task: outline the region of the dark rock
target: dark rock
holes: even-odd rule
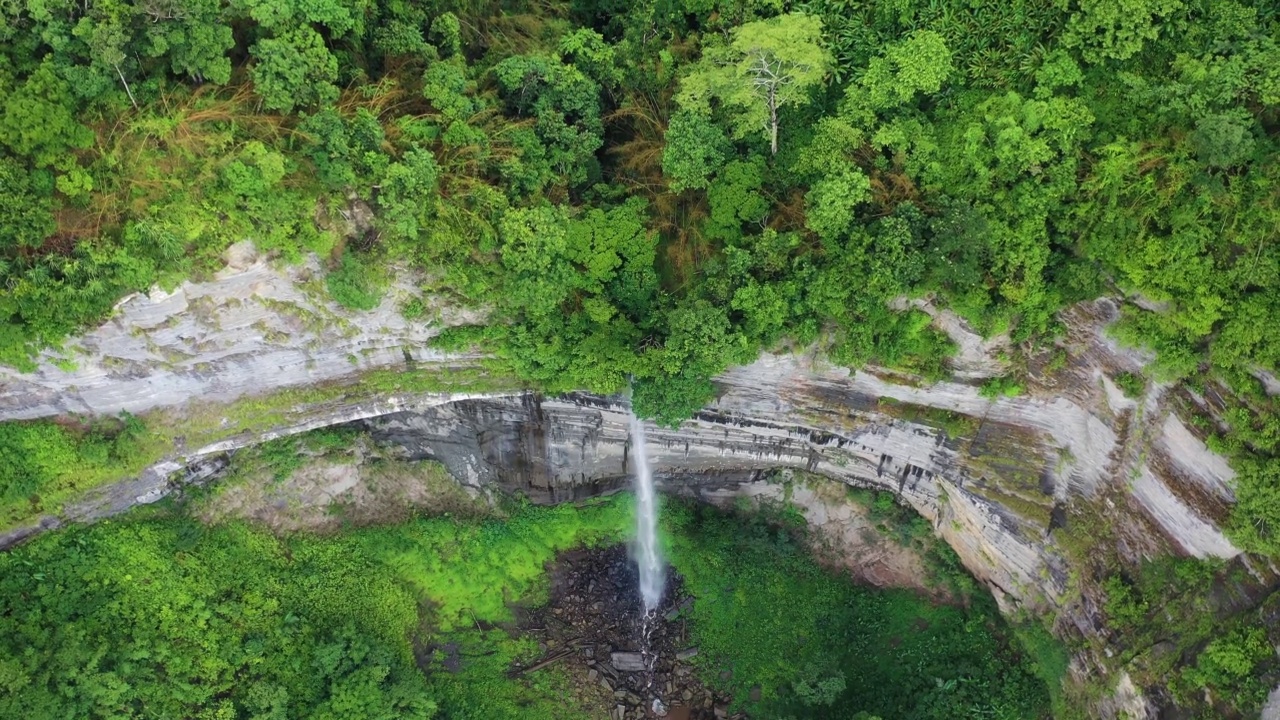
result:
[[[611,655],[611,663],[613,668],[621,672],[642,672],[646,670],[647,666],[641,653],[635,652],[613,652]]]
[[[618,689],[613,694],[615,699],[618,700],[623,701],[632,706],[637,706],[641,704],[642,700],[639,696],[632,692],[624,689]]]
[[[694,600],[691,596],[681,601],[678,605],[667,612],[664,616],[667,621],[673,621],[678,618],[681,613],[692,607]]]

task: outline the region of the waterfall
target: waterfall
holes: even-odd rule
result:
[[[646,616],[654,612],[660,603],[663,594],[665,578],[665,569],[658,545],[657,529],[658,507],[652,474],[650,470],[643,424],[633,413],[630,420],[630,428],[636,480],[637,552],[636,561],[638,565],[640,590]]]

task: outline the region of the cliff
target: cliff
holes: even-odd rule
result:
[[[665,490],[700,495],[759,482],[771,468],[802,469],[853,485],[888,489],[926,518],[1010,614],[1054,618],[1054,631],[1076,650],[1074,669],[1079,678],[1101,678],[1118,692],[1094,703],[1098,713],[1155,716],[1167,699],[1149,677],[1135,684],[1126,674],[1146,653],[1103,622],[1094,549],[1104,547],[1123,568],[1166,554],[1223,559],[1244,572],[1214,608],[1224,616],[1263,604],[1280,583],[1273,565],[1242,555],[1218,527],[1230,509],[1232,471],[1188,423],[1190,415],[1209,412],[1207,402],[1186,390],[1149,384],[1141,398],[1127,398],[1110,378],[1140,368],[1146,357],[1114,346],[1103,330],[1116,314],[1115,302],[1103,300],[1074,307],[1063,316],[1069,331],[1057,347],[1029,355],[1026,394],[988,399],[975,383],[1004,371],[1001,342],[978,339],[954,316],[927,308],[960,345],[956,380],[924,386],[886,372],[851,372],[802,355],[769,355],[717,377],[717,400],[679,428],[650,428],[651,459]],[[372,313],[348,313],[304,291],[306,270],[279,271],[245,253],[218,278],[127,300],[114,321],[78,339],[75,369],[48,355],[34,374],[4,371],[0,420],[27,419],[68,413],[165,412],[165,422],[180,426],[195,414],[225,413],[217,431],[186,437],[139,477],[96,490],[59,512],[0,535],[0,547],[67,520],[90,520],[158,499],[187,482],[215,476],[226,451],[262,440],[333,424],[357,422],[408,458],[438,459],[465,486],[481,493],[495,489],[526,494],[538,502],[561,502],[615,490],[626,484],[628,465],[627,407],[623,399],[579,394],[553,398],[515,390],[432,391],[383,385],[373,391],[341,382],[373,368],[452,374],[466,358],[435,352],[428,343],[438,327],[465,316],[443,310],[434,323],[411,324],[395,313],[395,294]],[[348,389],[291,402],[255,420],[231,422],[233,403],[319,382]]]
[[[205,282],[186,281],[169,292],[159,288],[121,300],[111,321],[66,343],[63,348],[41,353],[36,371],[27,374],[0,367],[0,419],[30,419],[69,413],[103,414],[138,413],[193,401],[208,403],[227,402],[243,396],[340,379],[362,370],[402,365],[417,361],[429,363],[462,358],[430,348],[429,342],[444,326],[477,322],[477,313],[434,304],[432,322],[411,322],[400,315],[399,304],[418,295],[410,276],[395,277],[379,308],[363,313],[349,312],[326,297],[319,260],[313,257],[296,266],[278,267],[257,253],[250,242],[232,246],[223,257],[227,267]]]

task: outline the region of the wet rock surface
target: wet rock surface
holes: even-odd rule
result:
[[[699,679],[691,661],[698,655],[690,640],[687,613],[694,600],[684,594],[679,577],[671,573],[663,601],[646,626],[644,622],[636,568],[622,545],[605,548],[579,550],[562,555],[552,570],[549,602],[542,608],[519,612],[521,632],[537,638],[545,649],[544,657],[531,663],[530,668],[551,658],[558,658],[575,683],[598,684],[612,699],[606,714],[613,720],[666,717],[671,720],[712,720],[736,716],[728,712],[729,698],[705,686]],[[649,638],[647,653],[642,638],[647,629]]]

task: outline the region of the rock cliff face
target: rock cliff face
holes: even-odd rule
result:
[[[852,484],[889,489],[931,521],[972,570],[1007,602],[1040,608],[1061,605],[1067,592],[1068,567],[1050,532],[1065,522],[1065,505],[1078,498],[1091,501],[1120,491],[1129,502],[1119,512],[1134,553],[1168,550],[1203,557],[1233,558],[1240,553],[1215,525],[1213,515],[1198,504],[1201,493],[1226,505],[1230,470],[1171,413],[1156,421],[1121,423],[1130,413],[1095,412],[1066,398],[985,400],[973,386],[942,383],[925,389],[893,384],[866,374],[817,367],[794,356],[765,356],[752,365],[732,370],[720,378],[718,400],[677,429],[651,428],[649,444],[652,464],[667,489],[692,492],[755,480],[772,468],[802,469]],[[618,399],[584,395],[549,398],[525,395],[444,403],[423,411],[392,413],[363,421],[380,441],[403,447],[408,457],[439,459],[466,486],[524,493],[539,502],[563,502],[614,490],[628,482],[627,406]],[[1149,437],[1131,438],[1139,425]],[[1106,382],[1093,381],[1101,397]]]
[[[476,314],[440,306],[434,323],[410,322],[400,315],[397,304],[417,293],[409,278],[397,278],[379,308],[363,314],[347,311],[326,298],[318,259],[285,269],[273,266],[246,242],[228,249],[225,269],[207,282],[184,282],[170,293],[156,287],[149,295],[136,294],[120,301],[112,321],[71,341],[60,351],[42,353],[36,372],[24,373],[0,366],[0,420],[37,418],[67,413],[114,414],[123,411],[138,413],[195,400],[205,403],[224,402],[245,395],[334,380],[362,370],[461,357],[436,351],[427,344],[446,325],[476,322]]]
[[[1120,554],[1130,562],[1164,553],[1229,559],[1249,572],[1248,596],[1258,603],[1279,585],[1276,569],[1243,556],[1218,527],[1232,504],[1232,471],[1187,424],[1191,415],[1210,412],[1207,401],[1185,391],[1150,385],[1141,398],[1127,398],[1110,379],[1118,372],[1139,370],[1146,358],[1113,346],[1102,331],[1117,309],[1103,300],[1073,308],[1064,316],[1069,332],[1058,348],[1032,356],[1026,373],[1032,382],[1023,396],[986,399],[975,383],[1002,370],[999,341],[982,341],[946,312],[934,316],[962,347],[956,381],[920,386],[892,375],[847,371],[798,355],[766,356],[717,378],[718,399],[678,429],[651,428],[651,462],[666,490],[699,495],[759,483],[769,469],[794,467],[851,484],[890,490],[926,518],[1010,613],[1023,609],[1056,617],[1057,634],[1106,649],[1106,634],[1095,598],[1076,585],[1074,564],[1082,560],[1063,539],[1082,532],[1080,507],[1106,517]],[[247,257],[216,281],[124,303],[118,320],[82,338],[79,370],[60,370],[47,358],[36,374],[6,372],[0,395],[0,419],[25,419],[71,412],[112,413],[178,405],[191,399],[213,402],[351,374],[359,369],[441,359],[426,345],[434,331],[410,325],[396,315],[391,301],[372,313],[352,316],[308,299],[292,278]],[[540,502],[560,502],[616,490],[625,485],[629,464],[628,409],[622,399],[585,395],[548,398],[531,393],[388,395],[294,411],[287,421],[200,448],[182,450],[134,480],[105,488],[42,523],[0,536],[0,547],[67,519],[88,520],[161,498],[184,481],[216,472],[220,456],[238,446],[331,424],[357,422],[410,458],[437,458],[466,488],[521,492]],[[1134,690],[1099,706],[1101,712],[1155,716],[1157,704]],[[1084,649],[1074,663],[1080,673],[1107,671],[1101,658]]]

